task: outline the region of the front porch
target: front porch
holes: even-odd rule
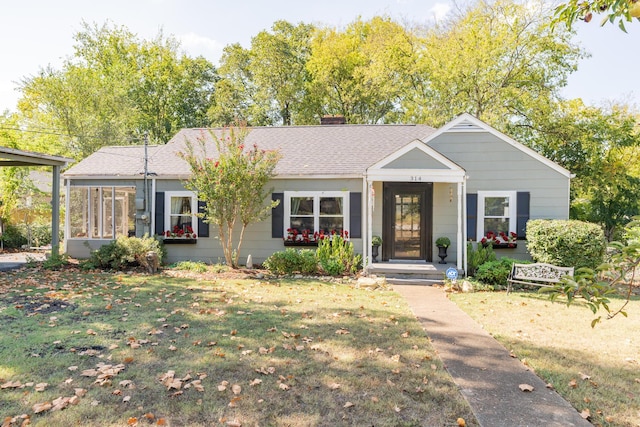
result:
[[[453,263],[442,264],[436,263],[431,263],[421,260],[391,260],[384,262],[372,263],[366,266],[365,271],[366,275],[384,276],[389,283],[402,284],[418,284],[427,285],[444,283],[446,276],[446,269],[457,266]],[[463,272],[458,268],[458,278],[463,277]]]

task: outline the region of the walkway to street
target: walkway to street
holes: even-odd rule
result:
[[[545,383],[517,359],[510,356],[508,351],[454,303],[449,300],[441,287],[403,284],[393,286],[406,300],[423,327],[432,344],[463,395],[469,403],[481,426],[486,427],[548,427],[593,426],[583,419],[577,411],[556,392],[546,387]],[[535,389],[531,392],[523,392],[518,386],[522,384],[529,384]]]

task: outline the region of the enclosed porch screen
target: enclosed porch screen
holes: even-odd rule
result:
[[[135,187],[71,187],[69,195],[69,210],[67,214],[69,218],[70,238],[113,239],[122,236],[135,236]]]

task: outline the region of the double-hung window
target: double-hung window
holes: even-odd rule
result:
[[[183,191],[177,191],[173,192],[164,192],[165,202],[165,216],[164,218],[165,230],[169,232],[171,237],[182,237],[185,233],[194,234],[198,233],[197,227],[198,223],[196,214],[198,210],[197,207],[197,198],[193,192]]]
[[[349,192],[339,191],[313,192],[303,192],[293,191],[284,193],[285,233],[289,230],[296,230],[299,234],[308,231],[311,235],[315,233],[330,234],[335,233],[340,234],[344,231],[348,231],[349,225]]]
[[[503,233],[508,234],[511,232],[515,233],[517,228],[517,192],[513,191],[478,191],[478,213],[477,224],[478,236],[484,236],[491,232],[496,235]]]

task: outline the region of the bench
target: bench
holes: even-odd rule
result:
[[[573,276],[574,272],[574,267],[561,267],[545,263],[540,263],[522,264],[514,263],[508,279],[507,293],[510,293],[513,283],[545,287],[551,287],[560,282],[563,276]]]

